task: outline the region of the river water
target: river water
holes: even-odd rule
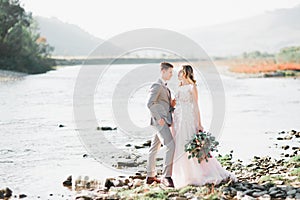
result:
[[[69,197],[73,192],[61,186],[62,182],[70,175],[86,175],[96,178],[102,179],[106,177],[119,175],[121,172],[100,164],[91,156],[83,157],[84,153],[90,155],[89,144],[85,144],[78,131],[74,118],[73,104],[74,100],[74,89],[78,74],[82,66],[67,66],[44,74],[21,76],[15,79],[0,82],[0,188],[8,187],[12,189],[15,194],[25,193],[32,199],[38,196],[42,198],[56,199]],[[222,130],[217,136],[220,143],[220,153],[227,153],[233,149],[235,157],[246,161],[255,155],[265,155],[278,156],[281,150],[273,148],[275,143],[279,143],[273,139],[279,131],[300,130],[300,79],[286,78],[242,78],[224,73],[220,69],[220,75],[225,93],[225,117]],[[107,70],[97,84],[94,97],[94,108],[96,120],[100,126],[110,126],[115,127],[119,125],[118,118],[113,113],[112,99],[116,87],[128,87],[143,76],[137,74],[126,83],[121,86],[117,84],[139,65],[115,65]],[[145,84],[136,86],[128,99],[126,104],[131,122],[142,129],[149,125],[149,114],[145,104],[150,83],[145,79]],[[152,132],[137,131],[131,135],[119,126],[117,131],[108,132],[105,138],[112,145],[123,150],[126,143],[138,144],[151,138]],[[200,75],[195,75],[198,81],[199,99],[202,120],[204,127],[208,129],[211,125],[213,106],[211,102],[211,92]],[[175,94],[177,85],[176,72],[169,86]],[[90,67],[104,68],[106,66],[83,66]],[[90,128],[96,131],[96,126]],[[65,125],[60,129],[59,124]]]

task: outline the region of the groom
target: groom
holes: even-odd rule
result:
[[[175,104],[175,100],[171,101],[171,95],[170,91],[167,86],[167,81],[171,79],[173,70],[173,65],[163,61],[160,65],[161,71],[161,77],[156,82],[151,85],[150,89],[150,93],[147,105],[150,111],[151,115],[151,125],[154,126],[157,131],[152,140],[150,149],[149,150],[149,154],[147,166],[147,176],[146,183],[151,184],[156,181],[166,187],[174,187],[173,181],[171,177],[172,175],[172,165],[175,146],[173,138],[170,129],[172,122],[172,113],[174,109]],[[165,157],[162,175],[163,175],[162,179],[160,180],[155,177],[155,167],[156,155],[162,143],[166,148]]]

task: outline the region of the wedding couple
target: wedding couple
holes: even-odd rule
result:
[[[151,114],[151,124],[157,131],[152,140],[151,146],[149,150],[149,154],[147,166],[147,174],[146,183],[151,184],[154,182],[160,183],[163,187],[173,187],[180,188],[189,185],[202,185],[209,183],[219,184],[223,180],[231,179],[235,181],[236,179],[234,175],[224,169],[217,160],[216,158],[209,158],[207,163],[204,159],[199,165],[197,158],[188,159],[188,155],[185,151],[185,144],[192,139],[192,136],[199,131],[203,131],[198,103],[198,94],[196,84],[193,73],[193,68],[189,65],[183,65],[181,70],[178,73],[179,87],[174,99],[171,98],[171,93],[167,85],[167,81],[171,79],[173,71],[173,65],[166,62],[160,63],[161,72],[161,76],[156,82],[151,85],[150,89],[149,98],[147,104]],[[166,148],[164,163],[162,174],[162,178],[158,179],[155,172],[156,160],[156,155],[162,143]]]

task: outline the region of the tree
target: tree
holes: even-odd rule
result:
[[[287,47],[280,50],[280,51],[276,56],[277,62],[283,62],[283,63],[287,62],[300,63],[300,46],[290,46],[292,47]]]
[[[55,65],[54,60],[50,59],[51,52],[53,51],[53,47],[49,46],[44,39],[43,43],[39,40],[40,36],[37,32],[37,26],[30,13],[26,13],[24,9],[20,5],[19,0],[0,0],[0,69],[12,70],[17,71],[28,73],[42,73],[52,69],[50,67]]]

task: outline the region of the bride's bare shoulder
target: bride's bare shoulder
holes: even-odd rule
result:
[[[198,84],[194,83],[192,84],[191,85],[191,90],[193,93],[197,93],[197,85]]]
[[[196,83],[192,83],[191,85],[190,83],[191,88],[193,89],[197,89],[197,84]]]

